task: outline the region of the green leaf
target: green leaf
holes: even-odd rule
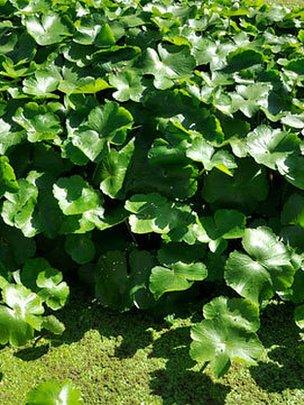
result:
[[[75,131],[71,137],[71,141],[73,145],[81,151],[86,157],[92,161],[95,161],[101,153],[105,143],[105,140],[101,138],[97,132],[89,129],[88,130],[84,130],[80,129]]]
[[[60,335],[64,332],[65,328],[64,324],[59,321],[55,316],[51,315],[50,315],[43,318],[42,327],[47,330],[54,334]]]
[[[23,81],[23,92],[27,94],[35,96],[41,98],[56,98],[57,96],[51,93],[57,90],[61,77],[55,68],[48,68],[50,69],[37,70],[34,75],[28,78]]]
[[[40,18],[34,15],[24,16],[23,19],[23,23],[26,27],[27,31],[34,39],[39,45],[44,46],[50,45],[62,42],[66,37],[70,35],[70,31],[66,23],[58,14],[52,13],[43,14]]]
[[[78,78],[77,75],[74,80],[64,80],[59,83],[58,89],[62,92],[69,95],[74,94],[94,94],[107,89],[111,87],[106,81],[100,78],[96,79],[92,77]]]
[[[220,297],[212,301],[204,307],[204,315],[208,317],[200,323],[193,326],[191,330],[191,337],[193,341],[190,348],[190,354],[193,359],[202,364],[209,362],[212,370],[217,378],[223,376],[228,370],[232,362],[235,362],[247,365],[254,365],[261,356],[263,352],[263,347],[257,336],[254,332],[258,326],[258,309],[251,304],[239,299],[230,300]]]
[[[131,100],[135,102],[139,102],[146,87],[142,84],[142,80],[136,71],[132,70],[127,70],[116,75],[112,74],[109,77],[109,83],[118,90],[113,93],[113,97],[117,100],[121,102],[125,102],[126,101]]]
[[[126,201],[125,208],[134,214],[130,216],[129,221],[132,231],[136,233],[144,233],[155,232],[160,234],[169,232],[170,228],[170,220],[175,219],[170,214],[170,209],[172,205],[163,197],[157,194],[149,194],[145,195],[135,195],[130,200]]]
[[[282,299],[290,301],[295,304],[302,304],[304,301],[304,272],[301,268],[296,271],[294,278],[294,281],[291,287],[279,294]],[[303,233],[301,236],[303,237]]]
[[[225,135],[222,128],[220,120],[206,109],[195,106],[189,108],[184,106],[185,112],[167,120],[161,121],[161,129],[166,135],[166,127],[174,131],[174,126],[176,132],[181,132],[188,137],[186,144],[193,140],[189,138],[189,135],[194,137],[203,138],[207,141],[215,145],[219,145],[223,143],[225,139]],[[190,99],[186,101],[190,103]]]
[[[225,279],[227,284],[240,294],[242,296],[254,302],[260,302],[264,300],[269,300],[274,294],[271,277],[267,269],[266,269],[256,261],[252,259],[247,255],[234,251],[230,255],[226,263]]]
[[[261,125],[252,132],[247,135],[246,144],[248,153],[254,158],[257,163],[262,164],[276,171],[276,162],[281,159],[287,157],[298,149],[300,141],[295,134],[284,132],[279,129],[273,129],[265,125]]]
[[[43,174],[38,180],[36,184],[38,188],[37,213],[37,220],[39,224],[39,229],[43,232],[45,236],[52,239],[57,236],[62,223],[64,220],[64,216],[58,205],[57,201],[53,194],[53,185],[55,181],[54,177],[47,174]],[[50,164],[53,162],[49,159],[48,163]],[[60,167],[57,166],[57,169],[60,170]]]
[[[63,307],[66,302],[69,295],[69,289],[66,283],[62,281],[63,277],[61,272],[55,269],[43,258],[36,258],[34,259],[30,259],[26,261],[21,274],[21,280],[24,285],[37,293],[40,298],[53,310],[57,310]]]
[[[109,150],[108,149],[102,154],[100,162],[96,169],[95,176],[96,174],[96,181],[100,182],[100,188],[104,194],[108,195],[112,198],[117,198],[121,195],[121,191],[123,187],[124,181],[133,155],[134,149],[134,137],[121,149],[118,151],[113,149]]]
[[[215,148],[208,143],[204,138],[200,137],[196,137],[193,141],[191,145],[186,151],[186,156],[192,160],[198,162],[202,163],[206,171],[211,171],[214,167],[228,175],[233,176],[233,171],[237,166],[234,157],[228,151],[220,150],[216,152]]]
[[[2,291],[3,300],[6,305],[0,305],[0,342],[3,344],[9,343],[14,346],[21,346],[34,337],[34,329],[40,330],[41,326],[41,315],[43,314],[44,310],[41,299],[37,295],[21,285],[17,285],[7,284]]]
[[[92,241],[90,236],[85,234],[81,235],[71,234],[73,235],[68,235],[65,244],[65,249],[70,256],[71,256],[74,261],[80,264],[84,264],[89,262],[93,260],[95,255],[95,246]]]
[[[68,160],[64,159],[60,156],[60,152],[51,145],[44,143],[38,143],[33,146],[33,163],[34,167],[41,172],[45,173],[42,180],[45,180],[45,188],[51,182],[51,178],[53,182],[53,176],[56,178],[64,173],[72,169],[72,164]]]
[[[35,388],[32,389],[27,396],[27,405],[60,405],[58,404],[67,405],[83,405],[84,403],[81,397],[81,393],[73,384],[69,382],[48,381],[40,384]]]
[[[18,144],[22,142],[25,137],[25,136],[24,132],[18,131],[17,132],[13,131],[11,125],[6,122],[2,119],[0,117],[0,154],[5,154],[7,150],[13,146]]]
[[[61,178],[54,184],[53,188],[53,192],[54,196],[57,200],[60,208],[65,215],[77,215],[82,214],[85,212],[99,207],[102,200],[100,194],[91,187],[80,175],[75,175],[70,177]]]
[[[98,229],[102,231],[110,228],[123,222],[128,218],[128,214],[126,210],[122,206],[118,206],[110,212],[105,213],[103,209],[99,209],[88,211],[84,213],[84,219],[88,221],[92,224]]]
[[[289,70],[296,73],[300,75],[304,75],[304,65],[303,67],[304,61],[304,57],[298,57],[300,58],[293,59],[287,63],[284,67],[284,69]]]
[[[234,51],[229,53],[227,57],[227,65],[228,63],[227,70],[233,72],[239,71],[243,69],[246,69],[254,65],[263,63],[265,59],[262,53],[250,48],[239,48]]]
[[[97,36],[101,28],[100,24],[96,24],[94,20],[89,19],[87,20],[77,20],[74,25],[76,29],[76,31],[73,38],[73,41],[79,44],[86,45],[90,45],[94,43]]]
[[[0,288],[2,289],[11,282],[13,281],[13,279],[12,274],[9,272],[8,267],[7,269],[2,261],[0,261]]]
[[[303,129],[304,127],[304,115],[302,114],[289,114],[287,115],[281,119],[281,121],[283,124],[293,128],[299,129]]]
[[[184,165],[188,163],[185,155],[187,143],[187,141],[183,139],[179,139],[177,134],[172,134],[172,137],[168,136],[169,140],[160,138],[155,139],[148,153],[148,163],[152,166],[157,168],[162,165],[170,166],[177,165]]]
[[[245,159],[241,159],[238,163],[238,167],[234,172],[233,178],[217,171],[213,171],[204,178],[204,187],[202,193],[203,198],[209,203],[229,208],[242,208],[249,211],[254,209],[260,201],[262,201],[266,199],[268,192],[268,184],[266,174],[262,167],[255,164],[251,160]]]
[[[21,66],[15,63],[10,57],[6,56],[2,56],[1,66],[2,68],[1,75],[12,79],[17,79],[23,77],[27,74],[28,74],[29,69]]]
[[[294,153],[285,158],[285,157],[280,159],[276,162],[279,173],[284,176],[286,180],[299,189],[304,190],[304,171],[303,173],[304,156],[298,153]]]
[[[31,102],[22,107],[17,110],[13,120],[26,130],[28,140],[31,142],[39,142],[47,140],[56,140],[62,131],[59,118],[47,106],[39,106],[37,103]]]
[[[34,329],[30,325],[17,315],[14,311],[9,308],[0,305],[0,341],[1,345],[9,343],[13,346],[19,347],[25,345],[29,340],[33,339],[34,335]]]
[[[161,194],[170,198],[175,198],[184,199],[194,195],[197,189],[197,182],[198,170],[192,165],[190,165],[184,153],[183,146],[177,152],[176,142],[171,139],[169,145],[162,140],[162,146],[156,139],[152,147],[146,136],[141,136],[136,139],[134,152],[126,183],[126,190],[129,194],[140,193],[144,193],[148,190]],[[166,132],[170,138],[170,129],[167,128]],[[183,154],[181,162],[180,155]],[[170,153],[173,149],[176,152]]]
[[[115,45],[110,47],[106,49],[102,49],[94,53],[92,56],[93,63],[95,63],[100,66],[101,65],[105,67],[107,71],[113,70],[112,71],[124,69],[130,66],[136,59],[141,53],[141,49],[137,46],[130,46],[126,44],[122,45]],[[121,32],[118,34],[121,35]],[[118,27],[118,25],[115,26]]]
[[[207,276],[207,270],[206,266],[202,263],[185,263],[178,261],[172,265],[168,268],[160,266],[153,267],[150,279],[150,289],[156,299],[159,299],[163,294],[167,292],[178,291],[182,291],[190,288],[194,281],[200,281],[204,280]]]
[[[266,267],[274,268],[277,266],[289,266],[290,264],[291,256],[289,251],[287,248],[269,228],[265,227],[259,227],[256,229],[247,229],[243,238],[242,243],[244,248],[248,254],[255,259],[260,263]],[[287,272],[287,269],[284,270]]]
[[[189,207],[181,205],[177,203],[171,202],[158,194],[152,194],[135,195],[125,202],[125,206],[126,210],[130,211],[129,223],[131,227],[132,232],[142,234],[154,232],[163,235],[168,234],[169,239],[173,241],[180,241],[184,240],[189,243],[188,237],[189,227],[195,224],[196,218]]]
[[[110,101],[106,101],[103,107],[97,107],[90,112],[88,119],[88,127],[96,131],[101,137],[106,139],[112,143],[117,144],[122,144],[125,140],[126,136],[128,132],[132,127],[133,122],[133,118],[130,112],[123,107],[119,106],[119,104],[115,102]]]
[[[149,278],[151,274],[151,270],[156,263],[155,259],[150,252],[143,250],[133,250],[129,256],[129,266],[131,270],[130,279],[130,286],[131,284],[130,292],[131,298],[136,308],[143,309],[147,309],[153,306],[155,302],[149,289]]]
[[[27,238],[23,236],[22,232],[15,227],[7,226],[2,223],[0,229],[0,233],[2,241],[0,248],[0,255],[4,253],[6,249],[9,249],[10,254],[9,256],[14,258],[13,262],[14,262],[12,270],[17,267],[15,263],[19,266],[19,265],[24,263],[27,259],[34,256],[36,251],[36,241],[32,238]],[[2,259],[8,268],[9,264]]]
[[[40,290],[38,294],[45,302],[47,306],[53,310],[57,310],[62,308],[66,304],[69,294],[69,288],[65,282],[62,282],[62,274],[56,270],[51,268],[41,271],[38,275],[36,283]]]
[[[12,3],[15,8],[22,12],[29,12],[34,13],[45,12],[49,10],[50,4],[48,0],[30,0],[24,3],[23,1],[15,0],[11,0],[10,2]]]
[[[242,242],[243,246],[248,255],[237,251],[231,253],[226,263],[225,278],[227,284],[244,297],[254,302],[258,303],[269,300],[273,296],[276,291],[283,291],[292,285],[295,270],[292,264],[292,258],[289,250],[276,236],[268,227],[260,227],[258,229],[246,229]]]
[[[282,227],[280,235],[281,235],[282,239],[285,243],[293,248],[295,248],[296,251],[300,253],[304,250],[304,229],[298,226],[284,226],[286,227]]]
[[[204,250],[197,247],[196,245],[190,246],[180,243],[168,243],[158,251],[157,256],[158,260],[161,265],[153,268],[150,278],[150,283],[149,287],[155,298],[158,299],[166,292],[179,291],[185,290],[191,287],[194,281],[201,281],[207,277],[207,270],[205,265],[202,261],[204,254]]]
[[[176,273],[175,271],[164,267],[157,266],[153,268],[152,273],[150,279],[150,289],[156,299],[158,299],[167,292],[178,291],[182,291],[187,289],[191,287],[192,282],[187,280],[187,270],[185,276],[181,270],[180,274]],[[202,268],[194,266],[190,266],[193,271],[193,278],[196,274],[199,280],[199,277],[205,278],[207,272],[201,272]]]
[[[304,42],[304,30],[302,29],[300,29],[298,35],[299,40],[302,42]]]
[[[215,241],[221,239],[234,239],[243,237],[245,230],[246,220],[246,216],[239,211],[233,210],[222,209],[215,211],[214,218],[210,217],[204,217],[200,219],[203,227],[206,232],[206,242]]]
[[[127,211],[121,206],[118,206],[105,214],[105,210],[101,207],[87,211],[82,215],[72,215],[64,217],[64,219],[60,231],[61,234],[68,234],[72,233],[79,234],[83,234],[89,232],[95,228],[95,227],[101,231],[108,229],[117,225],[123,222],[127,219],[128,215]]]
[[[158,262],[167,267],[170,267],[178,262],[188,263],[189,264],[202,261],[205,253],[204,247],[201,244],[200,246],[196,245],[190,246],[183,243],[166,243],[162,248],[158,250],[157,254]]]
[[[294,317],[296,325],[301,329],[303,329],[304,327],[304,305],[302,305],[297,307],[296,306],[294,313]]]
[[[121,251],[114,250],[108,252],[101,256],[97,264],[96,273],[95,295],[104,305],[117,310],[124,311],[131,308],[133,303],[139,307],[148,305],[151,300],[149,297],[149,292],[147,286],[151,270],[153,266],[154,262],[153,258],[149,252],[143,251],[133,251],[128,258],[125,253]],[[130,274],[128,271],[128,266],[130,269]]]
[[[61,226],[59,230],[59,234],[72,234],[70,233],[79,234],[84,234],[91,231],[95,228],[95,223],[88,218],[87,219],[87,214],[91,213],[92,211],[94,212],[95,210],[91,210],[86,212],[82,215],[73,215],[65,216],[61,224]],[[103,213],[104,211],[105,210],[101,209],[102,213],[101,217],[103,217]],[[99,214],[98,217],[99,219]]]
[[[101,28],[97,36],[95,41],[97,46],[102,47],[107,47],[115,44],[116,40],[115,38],[115,34],[108,23],[105,23]]]
[[[209,312],[222,314],[208,318],[205,307],[205,320],[215,324],[215,342],[209,339],[214,351],[211,362],[216,374],[221,375],[233,360],[228,349],[221,352],[213,346],[221,332],[229,339],[236,335],[241,349],[256,331],[255,310],[276,295],[299,306],[304,303],[304,220],[302,216],[304,181],[303,14],[301,10],[253,1],[218,0],[212,1],[124,0],[0,0],[0,239],[0,290],[16,283],[29,289],[39,298],[47,313],[23,319],[1,299],[2,317],[11,321],[12,329],[0,327],[1,340],[23,343],[43,329],[61,334],[64,327],[52,314],[67,302],[69,292],[62,273],[75,281],[73,271],[80,267],[80,281],[87,282],[103,305],[120,310],[149,309],[153,312],[175,312],[183,299],[190,300],[202,289],[216,294],[217,285],[234,289],[247,297],[247,301],[215,300]],[[269,226],[278,237],[263,228],[256,227]]]
[[[298,225],[304,228],[304,198],[302,195],[294,193],[289,198],[284,205],[281,215],[281,220],[283,225],[290,225],[288,224]]]
[[[5,195],[6,200],[4,201],[1,215],[5,223],[11,226],[14,226],[22,231],[23,234],[27,237],[32,237],[39,233],[40,229],[37,216],[35,211],[38,195],[38,188],[26,179],[22,179],[18,181],[19,191],[14,193],[6,192]]]
[[[97,264],[95,284],[95,296],[100,299],[103,305],[108,306],[114,309],[123,310],[128,310],[131,306],[131,298],[129,294],[127,263],[127,259],[124,253],[120,251],[110,251],[101,256]]]
[[[199,40],[196,40],[193,47],[192,52],[195,58],[197,65],[202,65],[210,63],[210,67],[211,71],[219,70],[225,67],[227,63],[226,60],[227,55],[235,48],[235,45],[228,43],[220,43],[220,41],[214,41],[210,39],[198,37],[195,34],[194,39],[199,38]]]
[[[232,106],[232,110],[236,111],[240,110],[246,117],[250,118],[254,116],[259,110],[268,108],[269,95],[272,88],[271,84],[259,83],[244,85],[236,85],[236,92],[230,93]]]
[[[18,191],[19,190],[19,186],[13,169],[9,162],[9,159],[5,156],[1,156],[0,159],[0,196],[1,196],[7,192],[13,193]]]
[[[166,46],[158,45],[157,52],[153,49],[148,47],[144,63],[143,72],[146,74],[150,74],[154,76],[154,86],[158,89],[164,90],[173,86],[174,84],[174,80],[189,77],[195,66],[195,61],[189,52],[188,47],[181,47],[180,52],[173,52],[177,49],[173,46]]]
[[[204,305],[203,312],[205,319],[211,319],[220,318],[224,320],[232,325],[237,326],[246,330],[249,332],[257,332],[260,326],[259,311],[258,306],[254,304],[250,301],[244,299],[236,298],[229,299],[225,297],[221,296],[214,299],[208,303]]]

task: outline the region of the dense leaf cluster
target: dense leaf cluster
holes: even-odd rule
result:
[[[260,310],[276,295],[297,304],[295,318],[299,328],[304,326],[304,50],[304,11],[249,1],[147,0],[0,0],[0,187],[1,197],[0,250],[0,285],[2,292],[0,311],[0,344],[22,345],[43,328],[59,334],[64,326],[49,312],[60,309],[68,299],[69,289],[64,279],[88,284],[103,305],[118,310],[159,308],[165,306],[169,296],[185,290],[212,288],[216,282],[230,298],[219,297],[204,306],[204,320],[192,328],[191,356],[200,363],[210,362],[216,375],[221,376],[234,360],[250,364],[260,358],[263,348],[257,336]]]

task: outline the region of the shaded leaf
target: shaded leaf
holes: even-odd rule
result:
[[[124,182],[127,171],[130,165],[134,150],[134,137],[121,149],[117,151],[113,149],[111,150],[107,150],[102,154],[101,161],[98,166],[96,170],[96,180],[100,182],[100,188],[104,194],[108,195],[113,198],[121,196],[121,191],[123,187]]]
[[[93,189],[82,177],[78,175],[73,176],[59,179],[54,185],[53,190],[54,196],[58,201],[59,206],[62,211],[65,215],[76,215],[81,214],[92,209],[98,208],[101,202],[101,198],[100,194]]]
[[[71,234],[73,235],[68,235],[65,244],[65,249],[70,255],[74,261],[80,264],[84,264],[92,261],[95,255],[95,247],[89,235],[83,234],[85,235],[77,235]]]
[[[256,307],[239,299],[229,300],[222,297],[215,299],[204,306],[204,315],[208,317],[200,323],[194,325],[191,330],[191,337],[193,341],[190,348],[190,354],[193,359],[202,364],[209,362],[212,370],[217,378],[220,377],[228,371],[232,362],[236,362],[247,365],[253,365],[261,356],[263,352],[263,347],[257,336],[254,332],[258,325],[258,312]]]

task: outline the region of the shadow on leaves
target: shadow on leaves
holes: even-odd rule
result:
[[[159,357],[167,359],[166,368],[151,373],[151,379],[150,386],[153,393],[161,397],[165,405],[178,404],[178,405],[191,404],[224,404],[226,396],[230,391],[228,387],[222,384],[213,382],[210,377],[205,374],[201,371],[194,371],[195,362],[189,357],[190,333],[189,327],[182,327],[176,329],[170,330],[161,335],[161,337],[154,342],[152,352],[150,357]]]
[[[32,361],[36,360],[44,355],[48,353],[49,348],[49,344],[44,344],[40,346],[35,346],[29,347],[19,350],[18,351],[14,353],[14,356],[24,361]]]
[[[65,332],[60,336],[50,336],[48,340],[49,344],[43,344],[22,349],[16,352],[15,356],[25,361],[35,360],[47,353],[49,348],[80,341],[88,330],[97,330],[102,337],[117,339],[118,343],[113,354],[117,359],[124,359],[133,357],[138,350],[149,347],[149,358],[165,358],[165,367],[150,372],[150,388],[152,393],[162,398],[164,404],[223,404],[230,389],[222,384],[213,382],[210,378],[201,371],[196,371],[192,369],[195,363],[189,356],[190,331],[188,326],[171,328],[156,316],[141,312],[129,312],[121,314],[110,310],[106,310],[99,305],[92,303],[84,296],[74,296],[70,302],[62,311],[58,312],[58,317],[66,326]],[[153,336],[157,330],[161,335],[155,340]]]
[[[268,354],[269,362],[260,364],[250,368],[251,375],[260,387],[269,392],[281,393],[287,389],[304,389],[304,363],[300,361],[299,351],[297,345],[300,341],[299,330],[293,320],[293,306],[285,303],[270,304],[262,315],[261,324],[261,328],[259,332],[259,336],[265,348],[269,350]]]

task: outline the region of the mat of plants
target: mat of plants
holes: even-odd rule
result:
[[[74,1],[44,0],[0,0],[0,173],[1,211],[0,234],[0,344],[21,346],[46,333],[61,334],[65,327],[56,317],[56,312],[64,306],[75,287],[84,290],[101,305],[117,311],[144,311],[161,316],[167,316],[190,304],[204,305],[201,320],[192,326],[190,356],[201,365],[207,363],[216,377],[222,376],[234,361],[251,365],[261,358],[264,348],[258,336],[261,313],[273,297],[293,303],[295,321],[299,328],[304,327],[304,10],[247,1],[87,0]]]

